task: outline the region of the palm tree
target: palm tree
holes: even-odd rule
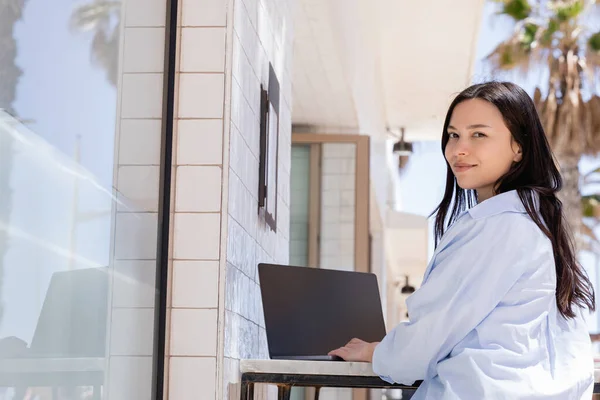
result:
[[[27,0],[0,0],[0,108],[15,114],[13,105],[16,95],[17,85],[23,71],[16,65],[17,43],[13,34],[15,26],[22,17],[22,11]],[[10,186],[10,180],[13,158],[13,142],[5,139],[0,147],[0,221],[9,223],[12,206],[12,190]],[[0,230],[0,323],[2,320],[4,307],[2,301],[4,266],[4,257],[9,245],[10,238],[6,230]]]
[[[487,58],[497,71],[516,70],[525,74],[529,72],[531,67],[544,67],[549,74],[544,87],[537,87],[533,97],[544,128],[557,159],[565,183],[560,197],[564,204],[566,218],[576,236],[578,244],[581,244],[581,234],[584,229],[582,218],[582,203],[578,163],[584,154],[596,155],[600,150],[600,99],[595,92],[598,74],[600,70],[600,32],[591,32],[586,23],[596,5],[597,0],[493,0],[503,4],[501,13],[510,17],[515,21],[515,28],[510,37],[498,45]]]
[[[582,234],[583,248],[600,255],[600,240],[596,234],[597,227],[600,227],[600,195],[594,191],[591,194],[583,195],[581,204],[582,206],[582,214],[584,222],[582,225]],[[596,185],[600,184],[600,167],[584,174],[581,181],[583,186],[590,185],[596,186]]]
[[[117,79],[119,51],[120,19],[121,2],[110,0],[94,0],[93,2],[80,6],[76,8],[71,18],[71,27],[75,30],[86,32],[87,31],[93,31],[92,47],[91,51],[92,61],[105,70],[108,81],[116,87]]]

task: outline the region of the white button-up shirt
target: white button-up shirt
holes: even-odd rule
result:
[[[390,332],[376,348],[373,357],[373,371],[387,381],[408,384],[424,380],[412,400],[489,399],[590,399],[593,388],[593,363],[590,338],[582,316],[567,320],[559,313],[555,299],[556,281],[555,265],[551,242],[528,216],[515,190],[494,196],[463,213],[442,238],[425,273],[423,285],[406,300],[410,321],[402,323]]]

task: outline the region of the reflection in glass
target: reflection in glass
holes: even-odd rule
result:
[[[0,8],[0,108],[5,108],[11,111],[15,96],[17,83],[22,71],[16,64],[15,60],[16,54],[16,41],[13,35],[13,28],[22,16],[21,10],[22,4],[5,2],[1,2]],[[12,198],[8,181],[11,172],[10,168],[11,164],[12,149],[8,143],[0,148],[0,220],[7,220],[11,210]],[[8,239],[7,233],[0,230],[0,324],[4,313],[4,305],[2,293],[3,289],[4,261],[4,255]]]
[[[118,56],[119,48],[120,28],[119,24],[121,9],[121,1],[96,0],[89,3],[77,7],[71,18],[71,27],[75,30],[84,32],[91,31],[93,34],[91,54],[93,62],[105,70],[108,81],[116,88],[117,82]]]
[[[6,310],[0,323],[0,386],[12,386],[14,399],[36,393],[40,399],[47,397],[28,387],[58,380],[56,369],[73,372],[59,377],[62,384],[73,395],[87,390],[75,388],[85,385],[100,387],[103,382],[106,351],[109,284],[108,253],[101,258],[76,251],[74,236],[79,232],[82,239],[98,234],[102,225],[110,227],[111,211],[114,198],[110,191],[102,187],[92,174],[72,159],[59,152],[45,140],[31,131],[4,110],[0,110],[0,148],[10,148],[11,172],[7,181],[13,201],[10,218],[0,219],[0,230],[6,239],[3,245],[4,264],[2,300]],[[83,231],[78,218],[78,198],[73,198],[73,193],[80,193],[83,198],[93,198],[98,207],[95,220]],[[83,367],[87,372],[85,377],[78,376]]]
[[[157,214],[141,208],[124,196],[119,181],[119,150],[117,94],[122,35],[122,2],[95,0],[76,2],[69,0],[0,0],[0,400],[150,399],[152,376],[156,264],[155,257]],[[135,190],[126,187],[126,192],[136,195]]]

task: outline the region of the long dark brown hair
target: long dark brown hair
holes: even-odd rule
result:
[[[496,182],[495,194],[516,190],[529,216],[550,240],[552,244],[556,268],[556,300],[559,311],[566,318],[575,318],[575,306],[595,311],[595,299],[594,290],[587,275],[577,260],[572,237],[563,215],[562,204],[556,195],[562,186],[562,180],[534,104],[530,97],[520,86],[507,82],[489,82],[471,86],[459,94],[450,105],[444,124],[441,145],[443,155],[449,139],[447,130],[455,107],[462,102],[471,99],[482,99],[492,104],[500,111],[513,138],[521,147],[523,156],[521,161],[512,165],[509,171]],[[445,192],[442,200],[432,215],[436,213],[435,224],[435,240],[436,246],[446,230],[456,219],[461,212],[477,204],[477,193],[473,190],[466,190],[459,187],[448,162]],[[539,198],[539,214],[535,204],[535,198]]]

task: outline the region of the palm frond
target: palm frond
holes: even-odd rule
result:
[[[594,95],[586,102],[581,88],[586,66],[585,61],[579,58],[575,51],[569,50],[566,54],[558,57],[550,55],[548,62],[550,77],[547,96],[543,98],[540,89],[535,90],[534,101],[544,129],[554,152],[558,154],[568,154],[576,156],[583,154],[596,154],[600,149],[600,98]]]
[[[579,87],[579,73],[575,70],[576,66],[576,55],[569,53],[563,63],[562,67],[566,69],[564,86],[561,101],[558,105],[556,121],[555,134],[551,143],[556,153],[563,154],[583,154],[586,150],[586,138],[588,134],[590,123],[588,119],[589,115]]]
[[[494,0],[497,2],[503,4],[500,14],[506,15],[511,17],[516,21],[521,21],[527,19],[531,13],[532,8],[527,0]]]
[[[103,0],[99,0],[92,3],[83,5],[76,8],[71,17],[70,24],[72,29],[76,29],[82,31],[88,31],[96,29],[101,26],[105,26],[109,24],[113,15],[119,11],[121,6],[121,2],[117,1]]]
[[[592,34],[588,39],[586,45],[585,58],[590,71],[600,68],[600,31]]]
[[[118,66],[119,33],[118,29],[115,29],[108,35],[101,31],[97,31],[92,41],[92,52],[91,56],[92,62],[102,67],[106,72],[107,78],[112,85],[116,86],[117,82]]]
[[[582,196],[581,201],[583,212],[583,217],[596,218],[600,218],[600,195],[596,194]]]
[[[596,60],[590,59],[587,57],[590,53],[581,53],[580,57],[578,62],[582,80],[585,79],[590,86],[591,87],[595,86],[594,82],[596,78],[596,73],[600,65],[597,64],[597,62],[600,62],[600,57]]]
[[[586,0],[556,0],[548,3],[548,7],[551,11],[555,13],[555,17],[558,21],[562,22],[566,22],[571,21],[579,17],[583,13],[586,8]]]
[[[112,0],[93,0],[91,3],[82,5],[76,8],[71,17],[71,28],[80,31],[92,31],[93,35],[91,43],[91,59],[93,63],[101,67],[106,73],[107,78],[112,85],[116,87],[117,81],[118,58],[120,29],[119,22],[121,2]]]
[[[548,139],[552,143],[556,133],[556,119],[558,106],[558,102],[556,96],[556,90],[554,85],[550,85],[549,92],[545,99],[542,99],[541,89],[536,88],[534,95],[535,104],[543,126]]]
[[[599,174],[600,172],[600,167],[599,167],[595,169],[586,173],[584,176],[584,178],[590,177],[591,176],[595,174]]]
[[[507,39],[499,44],[485,59],[492,65],[492,69],[496,72],[511,70],[516,70],[525,76],[532,66],[542,63],[544,54],[543,49],[538,44],[538,38],[541,32],[539,25],[530,22],[518,24],[515,28],[511,36]]]
[[[555,33],[560,30],[560,22],[554,18],[550,18],[546,26],[542,31],[539,38],[540,45],[546,47],[551,47],[554,43],[554,39]]]
[[[590,126],[587,139],[586,137],[586,154],[595,155],[600,149],[600,97],[594,94],[587,103],[587,111],[589,116],[590,122]]]
[[[585,223],[582,223],[580,232],[581,238],[581,249],[597,253],[600,247],[600,241],[594,231],[594,228]],[[597,219],[593,217],[593,221],[597,222]]]
[[[588,45],[590,50],[596,52],[600,52],[600,32],[596,32],[589,37],[588,41]]]

